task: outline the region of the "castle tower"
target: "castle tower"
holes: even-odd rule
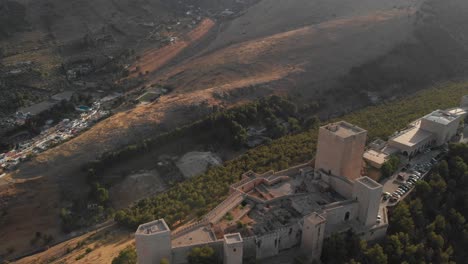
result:
[[[171,252],[172,248],[171,241],[171,232],[169,228],[163,219],[155,220],[155,221],[140,225],[137,230],[135,234],[136,247],[138,259],[138,264],[149,264],[160,263],[163,258],[171,262]]]
[[[243,241],[241,236],[240,233],[235,233],[233,234],[228,234],[224,236],[224,264],[242,264],[243,258]]]
[[[358,179],[354,182],[353,194],[353,198],[357,199],[359,205],[358,214],[358,218],[359,222],[365,226],[371,226],[375,224],[377,219],[383,187],[382,185],[376,182],[369,177],[365,176]]]
[[[301,250],[312,260],[316,260],[320,259],[321,254],[322,250],[326,223],[326,219],[317,213],[315,212],[303,218],[304,220],[302,236]]]
[[[315,170],[321,170],[332,175],[345,177],[351,181],[361,177],[361,172],[363,156],[367,137],[367,131],[344,121],[329,124],[320,128],[319,133],[316,158],[315,161]]]

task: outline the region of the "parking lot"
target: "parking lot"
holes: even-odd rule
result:
[[[428,150],[428,151],[417,156],[408,162],[403,162],[403,165],[391,177],[387,179],[382,182],[383,186],[383,192],[391,195],[387,199],[382,199],[382,204],[391,206],[396,204],[400,200],[404,198],[412,191],[414,187],[416,182],[423,179],[437,162],[433,159],[443,154],[443,150]],[[392,200],[391,197],[396,192],[401,193]]]

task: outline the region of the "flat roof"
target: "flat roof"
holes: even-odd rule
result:
[[[312,213],[306,217],[311,220],[315,223],[321,223],[325,221],[326,221],[326,217],[325,219],[323,216],[316,212],[314,212]]]
[[[175,247],[181,247],[190,245],[207,243],[211,242],[216,241],[216,238],[211,229],[209,226],[201,226],[177,237],[172,239],[172,246]]]
[[[349,123],[345,121],[339,121],[339,122],[328,124],[322,127],[323,128],[334,133],[335,134],[343,138],[344,138],[356,135],[363,133],[366,133],[367,131],[359,127]]]
[[[355,180],[361,183],[372,189],[374,189],[382,187],[383,186],[370,178],[366,176],[362,177]]]
[[[410,147],[414,146],[427,139],[433,136],[434,135],[430,132],[423,130],[418,126],[417,127],[413,127],[398,135],[390,139],[393,141]]]
[[[454,108],[447,110],[447,111],[452,114],[457,116],[461,116],[467,114],[467,113],[466,109],[462,108],[460,108],[456,107],[458,108]]]
[[[372,150],[374,149],[369,149],[363,153],[365,154],[363,155],[364,159],[374,162],[378,164],[382,164],[386,161],[389,156],[389,154],[380,151]]]
[[[136,233],[139,234],[144,234],[148,235],[169,231],[171,230],[169,228],[163,219],[159,219],[139,226]]]
[[[423,117],[423,119],[434,122],[446,125],[456,120],[457,120],[458,116],[453,114],[448,111],[437,110]]]
[[[224,236],[224,238],[227,244],[233,244],[242,242],[242,238],[240,234],[241,233],[235,233],[231,234],[228,234]]]

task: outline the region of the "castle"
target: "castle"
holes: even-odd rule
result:
[[[193,247],[207,246],[213,248],[218,258],[229,264],[238,264],[247,259],[264,259],[278,255],[281,251],[292,248],[298,248],[311,260],[320,258],[324,238],[334,233],[352,230],[366,240],[375,240],[385,236],[388,224],[386,207],[380,204],[383,186],[370,178],[362,175],[361,171],[367,135],[366,130],[343,121],[320,127],[317,151],[315,161],[277,172],[270,171],[263,174],[257,174],[251,171],[244,174],[242,180],[230,186],[230,193],[228,197],[200,220],[171,231],[163,219],[140,225],[135,234],[138,262],[142,264],[159,263],[164,259],[174,264],[187,263],[187,256]]]

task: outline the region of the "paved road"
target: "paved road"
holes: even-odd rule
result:
[[[383,192],[393,193],[393,192],[397,190],[400,185],[396,179],[401,170],[408,162],[404,162],[404,163],[395,174],[394,174],[389,178],[385,180],[381,183],[383,186]],[[441,153],[441,151],[439,150],[434,150],[427,153],[425,153],[421,154],[412,159],[409,163],[411,167],[409,168],[414,168],[415,165],[430,162],[432,158],[436,157],[437,155]],[[391,204],[388,200],[386,201],[382,201],[382,203],[387,205]],[[402,199],[408,195],[411,191],[411,190],[405,194],[401,199]],[[423,178],[426,175],[422,174]]]

